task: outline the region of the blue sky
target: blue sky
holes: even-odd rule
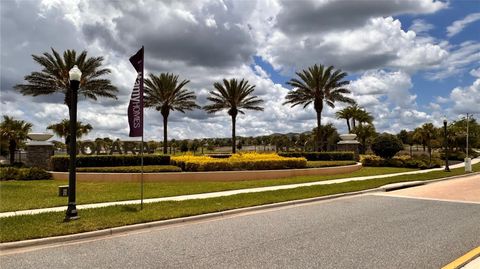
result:
[[[146,0],[140,1],[47,0],[33,1],[0,1],[1,49],[1,66],[0,93],[1,113],[32,122],[36,132],[44,132],[46,126],[69,116],[61,94],[37,97],[24,96],[13,90],[13,86],[23,82],[23,76],[39,69],[30,56],[49,51],[51,47],[61,52],[67,49],[87,50],[89,56],[101,56],[105,58],[104,65],[113,71],[108,77],[119,90],[118,99],[80,100],[78,119],[95,127],[88,138],[103,137],[124,138],[128,136],[126,109],[136,74],[127,59],[141,47],[145,46],[146,73],[172,72],[191,82],[186,86],[196,94],[199,105],[205,105],[213,83],[224,78],[244,78],[256,86],[256,94],[265,101],[265,112],[249,112],[238,119],[237,135],[251,136],[312,130],[316,123],[314,108],[292,108],[282,105],[290,88],[285,82],[295,76],[294,72],[315,64],[332,65],[349,73],[350,89],[357,102],[373,115],[376,131],[393,133],[403,129],[412,129],[426,122],[439,125],[444,114],[452,121],[467,113],[480,113],[480,0],[449,1],[421,0],[384,1],[374,0],[308,0],[288,1],[284,0],[232,1],[227,0],[169,1]],[[199,109],[184,114],[174,111],[169,118],[169,136],[173,138],[227,137],[230,133],[230,119],[226,112],[209,115]],[[163,132],[162,117],[156,110],[146,110],[146,139],[161,139]],[[346,106],[339,102],[334,109],[326,108],[322,114],[322,123],[333,123],[341,133],[347,131],[344,121],[335,118],[335,112]]]

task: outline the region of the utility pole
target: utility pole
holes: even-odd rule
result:
[[[466,142],[466,150],[465,167],[465,172],[472,172],[471,163],[471,159],[470,159],[468,154],[469,148],[469,123],[470,117],[469,113],[466,113],[467,117],[466,116],[467,125]]]

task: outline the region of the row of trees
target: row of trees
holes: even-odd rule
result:
[[[410,154],[412,154],[412,149],[414,145],[420,145],[423,147],[423,151],[427,151],[430,157],[433,149],[438,148],[443,148],[445,144],[445,132],[444,127],[436,127],[431,123],[426,123],[421,126],[414,129],[413,131],[401,130],[397,136],[405,145],[409,145],[410,150]],[[449,150],[466,152],[467,130],[467,119],[465,118],[460,120],[454,121],[447,126],[447,143]],[[473,117],[468,119],[469,129],[469,148],[476,148],[480,147],[480,126]]]
[[[354,100],[347,96],[350,92],[346,87],[349,83],[346,73],[331,66],[315,65],[296,73],[296,77],[286,83],[294,88],[286,96],[284,104],[293,107],[301,105],[305,108],[311,104],[316,112],[317,126],[313,131],[314,135],[313,143],[316,150],[326,150],[339,138],[334,125],[321,125],[322,113],[324,106],[335,107],[336,102],[342,102],[350,105],[336,113],[337,118],[346,120],[348,132],[356,133],[362,145],[361,152],[365,152],[371,139],[375,136],[376,132],[372,122],[374,117],[356,104]],[[109,69],[102,67],[104,57],[86,57],[88,52],[84,51],[78,55],[74,50],[68,50],[63,53],[63,57],[52,48],[52,53],[46,52],[39,56],[32,55],[35,62],[42,66],[42,70],[25,76],[26,84],[19,84],[14,87],[23,94],[35,96],[55,93],[59,92],[64,94],[64,103],[70,108],[70,92],[68,72],[75,64],[82,72],[79,93],[87,98],[95,100],[99,97],[116,98],[118,91],[105,76],[110,73]],[[163,151],[167,154],[168,140],[168,118],[171,111],[179,111],[183,113],[201,107],[196,104],[196,97],[193,91],[186,89],[190,80],[179,80],[178,75],[166,73],[156,75],[151,73],[145,81],[145,105],[160,112],[163,118],[164,129]],[[255,86],[244,79],[224,79],[220,82],[215,82],[207,98],[209,103],[202,108],[209,113],[216,113],[225,109],[232,120],[232,136],[231,141],[232,152],[236,152],[236,119],[239,114],[244,114],[246,110],[262,111],[263,100],[254,95]],[[66,134],[69,121],[65,120],[61,123],[47,127],[59,135],[68,138]],[[422,138],[422,145],[428,148],[432,148],[428,141],[433,141],[431,127],[429,124],[421,135],[419,130],[415,137],[432,136],[431,138]],[[281,138],[276,138],[271,144],[290,144]],[[80,128],[80,132],[92,130],[90,125],[85,129]]]
[[[283,134],[276,134],[253,137],[237,137],[236,149],[241,149],[247,146],[254,150],[267,151],[273,150],[280,151],[307,151],[314,150],[315,143],[317,136],[315,127],[311,132]],[[404,145],[409,145],[411,155],[414,146],[420,147],[431,156],[434,149],[443,149],[444,143],[444,128],[436,127],[431,123],[426,123],[412,131],[402,130],[396,135]],[[33,125],[23,120],[17,120],[8,116],[4,116],[0,126],[1,143],[0,148],[2,156],[9,153],[9,159],[13,163],[15,150],[24,146],[24,142]],[[195,151],[214,150],[215,148],[229,146],[232,142],[232,138],[206,138],[200,139],[169,140],[166,146],[170,153],[190,151]],[[466,118],[449,123],[447,130],[448,145],[451,152],[466,152]],[[361,145],[360,150],[363,154],[371,145],[373,141],[379,134],[375,132],[373,125],[369,124],[360,124],[351,129],[358,135]],[[337,143],[340,139],[339,134],[333,124],[329,123],[321,126],[323,150],[334,150]],[[480,125],[472,117],[469,121],[469,148],[480,148]],[[68,142],[68,122],[64,120],[60,123],[51,125],[47,127],[60,137],[66,138],[65,142]],[[86,134],[93,128],[88,124],[78,122],[77,139]],[[108,137],[95,139],[96,143],[100,141],[108,148],[115,141]],[[156,149],[164,146],[164,143],[151,140],[147,142],[150,149]],[[54,141],[55,148],[66,148],[67,143]],[[372,131],[364,131],[370,129]]]
[[[79,93],[88,98],[95,100],[99,97],[116,98],[118,90],[109,80],[102,77],[112,72],[106,68],[102,68],[103,57],[96,57],[88,58],[85,50],[77,56],[76,50],[66,50],[62,56],[52,48],[52,54],[46,52],[39,56],[32,55],[35,62],[42,66],[42,70],[25,76],[26,84],[19,84],[14,87],[25,95],[37,96],[59,92],[64,94],[64,103],[70,108],[70,92],[68,71],[76,64],[82,72]],[[299,105],[306,107],[312,103],[317,115],[317,127],[321,127],[321,115],[324,105],[334,108],[337,101],[353,104],[354,100],[344,95],[351,92],[344,87],[350,82],[345,79],[346,73],[331,66],[315,65],[296,74],[299,78],[293,78],[287,83],[295,89],[289,92],[284,103],[293,107]],[[162,73],[158,75],[152,74],[145,80],[145,105],[160,112],[163,117],[164,131],[164,153],[167,153],[168,118],[171,111],[178,111],[183,112],[201,107],[195,103],[196,97],[193,92],[184,87],[190,82],[186,80],[179,81],[177,74]],[[232,153],[236,148],[236,118],[239,114],[244,114],[246,110],[252,110],[263,111],[262,100],[254,95],[255,85],[250,85],[246,79],[223,79],[223,82],[215,82],[208,98],[210,103],[202,108],[209,113],[215,113],[225,109],[232,120]],[[322,128],[317,128],[317,144],[319,144]]]

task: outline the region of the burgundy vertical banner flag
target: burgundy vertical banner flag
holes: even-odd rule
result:
[[[130,102],[128,108],[128,118],[130,129],[129,137],[138,137],[143,136],[143,110],[144,80],[143,76],[144,70],[144,46],[134,55],[129,59],[131,63],[137,72],[137,77],[133,89],[131,96]]]

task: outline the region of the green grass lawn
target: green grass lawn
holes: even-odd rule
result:
[[[442,171],[429,172],[429,173],[350,182],[335,184],[306,187],[284,190],[242,194],[224,197],[176,202],[163,202],[151,204],[145,204],[144,210],[140,211],[138,206],[115,206],[103,208],[83,210],[79,211],[80,219],[72,222],[63,222],[64,212],[19,216],[0,219],[0,242],[6,242],[83,232],[138,223],[189,216],[257,205],[322,196],[374,188],[392,183],[408,181],[425,180],[464,174],[463,168],[458,168],[449,173]],[[473,171],[480,171],[480,163],[473,166]]]
[[[365,167],[360,170],[350,173],[326,176],[307,176],[265,180],[255,180],[231,182],[153,182],[145,183],[144,188],[144,198],[152,198],[172,196],[239,189],[308,182],[318,181],[349,177],[353,177],[386,174],[409,171],[414,170],[405,168],[371,167]],[[6,181],[0,182],[0,212],[59,206],[67,205],[67,197],[58,197],[58,185],[68,185],[68,181],[38,180],[40,181]],[[138,199],[140,198],[140,183],[122,182],[115,183],[109,182],[77,182],[77,203],[81,204]]]

